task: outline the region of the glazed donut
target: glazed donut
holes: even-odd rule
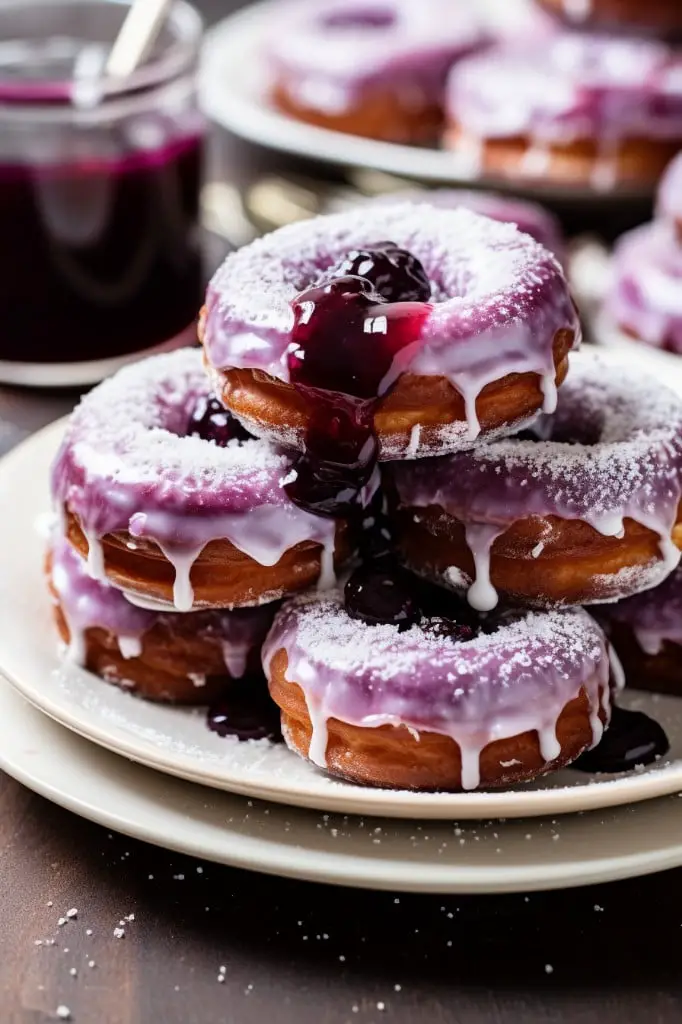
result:
[[[657,215],[658,219],[668,224],[673,229],[679,243],[682,244],[682,152],[669,165],[659,185],[657,201]]]
[[[678,36],[682,35],[682,8],[678,0],[540,0],[541,4],[549,11],[576,25],[592,25],[601,27],[643,30],[655,34]]]
[[[584,750],[598,743],[610,713],[609,664],[604,638],[597,624],[581,609],[520,613],[500,619],[496,628],[486,632],[454,626],[454,636],[444,618],[414,618],[409,630],[388,624],[371,625],[348,614],[341,591],[295,597],[280,609],[263,648],[263,662],[272,698],[281,708],[283,733],[289,748],[334,776],[364,784],[414,790],[468,790],[501,786],[526,781],[570,763]]]
[[[682,353],[682,248],[672,234],[668,224],[654,221],[627,232],[616,242],[611,263],[611,277],[604,308],[605,320],[640,341],[671,352]]]
[[[210,394],[199,349],[187,349],[150,358],[124,369],[89,393],[72,414],[52,472],[52,495],[67,537],[81,554],[88,557],[91,576],[107,579],[138,603],[162,604],[182,611],[205,607],[229,607],[265,603],[318,581],[333,581],[333,563],[348,557],[352,550],[348,525],[315,516],[293,504],[284,488],[292,459],[262,440],[242,439],[244,431],[221,409],[226,437],[223,447],[201,435],[212,424],[199,422],[199,436],[187,436],[196,413],[206,409]]]
[[[679,51],[659,42],[566,32],[528,44],[497,48],[465,59],[454,68],[448,82],[446,143],[485,172],[506,178],[607,191],[616,188],[652,189],[666,165],[682,145],[682,58]]]
[[[50,543],[46,568],[56,624],[70,661],[83,666],[106,680],[149,700],[188,704],[207,704],[221,696],[229,682],[260,671],[260,649],[274,614],[275,605],[229,611],[207,610],[186,614],[155,612],[131,605],[123,594],[105,581],[96,581],[89,576],[85,562],[65,538],[55,537]]]
[[[367,0],[298,0],[282,5],[269,38],[268,61],[273,70],[270,94],[276,107],[297,119],[322,127],[366,137],[402,143],[434,143],[443,124],[443,95],[447,74],[454,61],[484,43],[482,24],[466,6],[446,0],[383,0],[380,4]]]
[[[632,687],[682,696],[682,570],[679,566],[672,574],[657,587],[614,604],[594,608],[593,612],[604,627],[619,657],[627,683]]]
[[[563,274],[555,258],[513,225],[499,223],[464,210],[440,210],[424,205],[398,204],[360,208],[284,227],[229,256],[210,284],[200,326],[208,370],[219,398],[254,433],[305,450],[316,403],[291,382],[291,353],[295,329],[302,324],[309,333],[321,300],[336,301],[327,329],[312,333],[321,350],[313,353],[323,383],[312,390],[342,389],[342,375],[363,399],[370,398],[380,460],[437,455],[472,446],[477,439],[503,435],[555,406],[556,388],[567,372],[569,350],[580,340],[579,321]],[[385,303],[357,315],[354,296],[332,294],[339,272],[350,266],[373,289],[374,257],[384,255],[381,246],[393,244],[412,270],[380,278]],[[388,295],[422,294],[423,302],[385,301]],[[427,291],[400,291],[419,276]],[[389,331],[397,321],[398,342]]]
[[[522,603],[540,606],[585,604],[619,599],[656,585],[678,565],[682,543],[682,400],[637,370],[608,364],[589,352],[576,354],[555,415],[538,426],[539,439],[510,438],[438,460],[392,464],[386,474],[398,545],[408,566],[457,589],[468,587],[468,601],[481,611],[495,607],[499,594]]]
[[[384,205],[397,202],[426,203],[440,209],[454,209],[462,207],[497,221],[515,224],[520,231],[529,235],[551,252],[564,264],[565,260],[565,245],[561,226],[557,217],[548,209],[540,204],[492,192],[453,188],[429,189],[414,188],[397,191],[362,201],[363,207],[378,204]]]

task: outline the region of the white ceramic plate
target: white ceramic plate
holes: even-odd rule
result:
[[[331,815],[255,802],[167,777],[118,757],[62,728],[24,701],[12,688],[0,680],[0,767],[28,787],[61,806],[112,829],[145,841],[216,862],[282,876],[366,888],[438,893],[487,893],[561,888],[626,878],[682,865],[682,801],[674,796],[631,807],[549,820],[462,823],[446,822],[410,822]]]
[[[613,778],[591,776],[568,770],[511,791],[421,794],[366,788],[330,779],[280,745],[221,739],[206,728],[203,712],[156,705],[136,699],[75,666],[61,664],[42,572],[43,543],[35,526],[48,509],[47,486],[49,466],[63,431],[63,423],[56,423],[22,444],[0,463],[0,502],[6,539],[0,551],[0,671],[36,706],[69,728],[103,746],[149,766],[206,785],[264,799],[335,812],[412,818],[451,819],[535,816],[612,806],[655,797],[682,790],[682,700],[637,694],[628,698],[664,721],[672,743],[672,758],[644,770]]]
[[[611,200],[623,201],[623,193],[602,193],[581,187],[520,183],[481,175],[475,163],[462,155],[436,149],[381,142],[305,124],[276,110],[268,100],[268,67],[263,55],[263,41],[280,0],[263,0],[222,20],[208,33],[204,47],[200,83],[203,109],[210,118],[239,137],[274,150],[341,166],[376,170],[421,181],[455,185],[476,183],[484,187],[512,188],[530,195],[597,201],[602,204]],[[493,7],[496,18],[518,21],[514,0],[486,0]]]

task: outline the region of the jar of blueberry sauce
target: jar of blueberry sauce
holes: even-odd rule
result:
[[[41,386],[90,384],[141,353],[189,343],[196,339],[195,323],[203,287],[199,230],[199,204],[205,124],[198,109],[196,74],[202,23],[199,14],[183,0],[175,1],[148,57],[128,79],[108,79],[102,69],[130,4],[116,0],[0,0],[0,381]]]

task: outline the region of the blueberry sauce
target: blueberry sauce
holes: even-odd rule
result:
[[[310,408],[304,453],[295,462],[296,477],[286,486],[289,497],[299,506],[322,516],[355,517],[363,506],[363,493],[373,480],[379,447],[374,430],[374,413],[378,399],[386,394],[400,373],[399,361],[406,365],[408,351],[416,349],[429,308],[430,285],[418,259],[391,243],[382,243],[377,248],[351,252],[345,260],[328,271],[325,278],[299,294],[293,303],[294,323],[288,361],[289,377]]]
[[[186,432],[188,436],[195,436],[215,443],[223,448],[230,440],[237,439],[241,441],[248,440],[251,436],[236,418],[222,406],[218,400],[211,396],[202,396],[198,401],[190,416],[188,427]]]
[[[222,737],[234,736],[240,741],[268,739],[272,742],[282,742],[279,710],[270,697],[263,679],[247,678],[243,680],[231,682],[229,688],[221,699],[209,707],[207,717],[208,728]]]
[[[641,712],[614,707],[610,724],[597,747],[583,754],[571,765],[578,770],[593,773],[614,773],[632,770],[637,766],[650,764],[667,753],[669,749],[669,741],[662,727],[653,719]]]
[[[345,586],[344,594],[346,610],[351,618],[362,621],[370,625],[388,624],[396,626],[402,631],[421,621],[422,613],[411,586],[408,572],[395,567],[369,564],[358,569],[352,574]]]

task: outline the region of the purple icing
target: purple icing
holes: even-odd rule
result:
[[[429,205],[403,204],[359,208],[282,228],[229,256],[213,278],[208,291],[204,343],[208,364],[215,370],[246,368],[261,370],[284,381],[289,381],[287,362],[293,324],[292,299],[353,249],[370,247],[387,238],[412,253],[422,264],[431,283],[432,307],[423,324],[420,345],[399,353],[389,375],[395,381],[402,371],[447,377],[465,399],[467,422],[444,426],[441,452],[471,447],[480,430],[474,402],[486,384],[511,372],[534,372],[542,375],[546,412],[555,406],[553,343],[556,332],[565,328],[580,333],[577,315],[560,265],[548,251],[511,224],[503,224],[464,210],[438,210]],[[420,444],[418,424],[407,452],[383,445],[382,459],[429,454]],[[302,438],[284,429],[278,439],[300,446]],[[258,423],[248,422],[249,429],[258,431]]]
[[[80,557],[67,540],[61,537],[53,537],[50,543],[51,563],[51,580],[70,633],[69,657],[81,665],[85,659],[85,632],[92,628],[102,628],[116,637],[121,654],[127,658],[138,657],[142,652],[142,639],[159,621],[167,624],[172,631],[174,621],[178,621],[178,613],[150,611],[131,604],[122,593],[105,581],[95,580],[88,574],[86,562]],[[191,620],[198,636],[216,638],[222,646],[226,669],[234,679],[244,675],[248,659],[261,645],[272,620],[273,606],[230,610],[207,610],[191,613]]]
[[[544,175],[548,162],[548,147],[589,139],[599,143],[601,159],[595,169],[594,187],[612,187],[619,144],[624,139],[647,138],[682,141],[682,55],[672,47],[657,41],[566,31],[528,44],[497,48],[465,59],[454,68],[449,79],[447,105],[449,117],[471,140],[528,137],[531,142],[525,169],[529,175]]]
[[[646,343],[678,353],[682,353],[682,247],[675,238],[667,223],[653,222],[632,230],[621,237],[616,244],[613,254],[611,284],[605,307],[608,318]]]
[[[682,223],[682,152],[669,165],[659,185],[657,208],[658,216],[666,221]]]
[[[89,544],[89,566],[92,576],[103,577],[100,539],[108,533],[127,530],[133,537],[154,540],[176,568],[175,608],[186,612],[194,604],[189,572],[194,561],[209,540],[226,539],[261,565],[274,565],[290,547],[307,540],[323,544],[323,575],[328,583],[333,577],[334,521],[317,517],[293,505],[284,488],[293,463],[289,456],[262,440],[231,441],[223,447],[197,437],[183,436],[198,399],[210,393],[199,349],[186,349],[170,354],[157,356],[124,369],[92,391],[73,412],[52,472],[52,493],[57,506],[77,514]]]
[[[268,57],[275,76],[285,76],[287,87],[301,105],[330,115],[341,114],[356,105],[368,88],[399,90],[403,96],[410,95],[414,103],[441,103],[447,74],[454,61],[486,42],[484,31],[479,20],[466,5],[443,0],[295,0],[280,5],[268,43]]]
[[[658,655],[666,641],[682,646],[682,569],[679,567],[657,587],[614,604],[606,605],[595,610],[607,626],[610,621],[621,623],[631,628],[642,650],[649,655]]]
[[[391,625],[367,625],[346,615],[341,592],[303,595],[287,603],[278,613],[263,649],[263,662],[267,676],[272,657],[283,648],[288,658],[286,678],[302,687],[314,729],[308,757],[323,768],[326,764],[327,722],[331,718],[366,728],[389,724],[448,735],[459,744],[462,756],[462,788],[473,789],[479,784],[479,756],[487,743],[535,729],[538,733],[542,755],[549,762],[560,754],[555,727],[562,709],[585,688],[590,704],[594,744],[601,738],[600,707],[609,712],[609,663],[604,637],[596,623],[581,609],[522,614],[503,623],[496,631],[459,644],[417,625],[404,632]]]
[[[585,521],[605,536],[619,536],[628,517],[655,531],[660,537],[661,559],[652,565],[626,570],[604,581],[612,600],[657,585],[677,564],[681,555],[670,539],[682,493],[682,402],[679,397],[639,371],[606,364],[590,351],[575,355],[554,416],[539,424],[543,442],[510,438],[441,459],[395,464],[390,468],[402,506],[417,508],[439,506],[464,524],[478,574],[468,593],[470,602],[481,611],[494,607],[498,599],[488,577],[491,543],[515,521],[532,516],[554,516]],[[457,588],[469,583],[457,569],[447,580]]]
[[[419,189],[415,188],[398,191],[363,201],[361,206],[382,205],[400,202],[425,203],[440,209],[454,209],[462,207],[500,222],[515,224],[520,231],[529,235],[555,255],[564,263],[565,247],[560,223],[551,211],[539,204],[496,193],[464,189]]]

